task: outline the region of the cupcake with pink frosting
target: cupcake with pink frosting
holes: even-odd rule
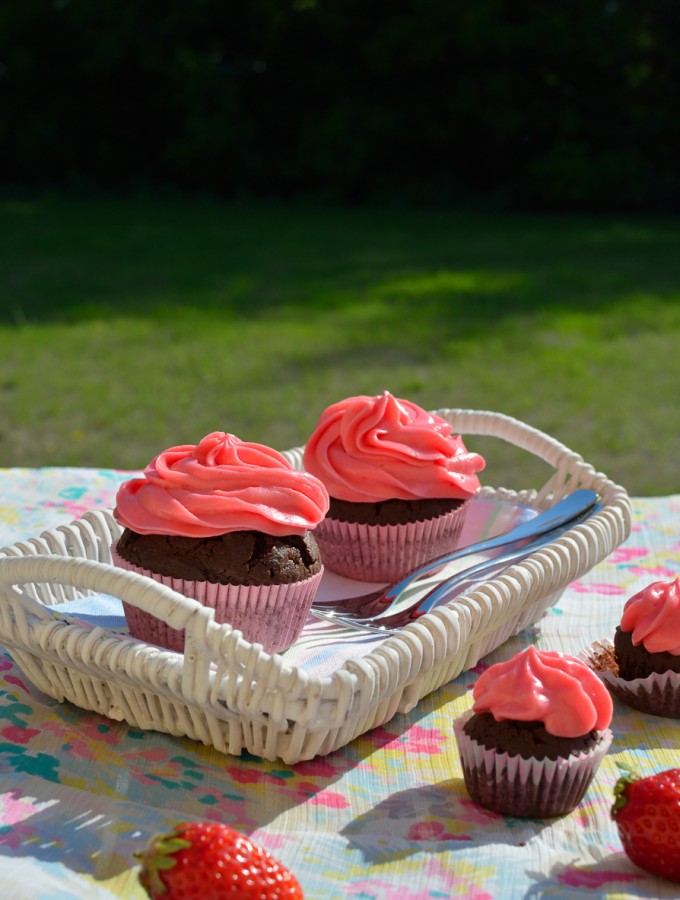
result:
[[[466,504],[481,488],[477,473],[485,467],[483,457],[467,450],[460,436],[454,435],[451,425],[438,415],[430,413],[415,404],[385,392],[380,396],[353,396],[330,406],[323,412],[304,449],[304,468],[325,484],[331,499],[328,514],[315,531],[325,566],[342,575],[359,580],[382,582],[396,580],[413,568],[452,549],[462,528]]]
[[[534,818],[548,818],[568,813],[581,801],[611,743],[612,699],[602,682],[586,664],[577,658],[551,651],[541,651],[532,646],[507,661],[492,666],[480,676],[473,689],[473,709],[455,722],[454,730],[461,758],[465,784],[472,799],[480,805],[505,815]]]
[[[624,606],[620,624],[616,629],[613,641],[597,642],[583,655],[615,695],[630,706],[642,711],[669,718],[680,718],[680,576],[671,580],[653,582],[627,600]]]
[[[264,445],[246,442],[231,434],[214,431],[197,444],[172,447],[155,457],[140,476],[124,483],[118,491],[114,515],[124,530],[111,549],[115,565],[144,574],[214,609],[216,622],[227,622],[269,652],[280,652],[292,645],[300,634],[324,571],[312,531],[323,518],[328,508],[328,492],[314,476],[295,470],[280,453]],[[184,633],[128,604],[123,604],[132,636],[181,652],[184,646]]]

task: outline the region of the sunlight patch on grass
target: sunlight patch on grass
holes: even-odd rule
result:
[[[596,308],[590,310],[566,309],[557,307],[540,311],[535,318],[534,328],[557,344],[562,340],[572,344],[576,340],[584,345],[592,341],[610,341],[621,336],[628,336],[646,332],[657,333],[667,333],[680,329],[680,290],[674,295],[664,296],[647,292],[640,292],[630,295],[623,295],[617,300],[608,302],[604,308]]]
[[[419,275],[413,275],[376,284],[371,288],[371,292],[379,296],[396,296],[417,297],[425,295],[450,294],[496,294],[516,290],[526,283],[526,276],[519,273],[497,273],[481,270],[477,271],[441,271]]]
[[[6,214],[7,240],[0,247],[0,293],[23,317],[0,317],[0,465],[64,464],[140,468],[162,447],[199,438],[210,430],[225,430],[284,449],[303,442],[325,406],[345,395],[390,391],[430,409],[455,406],[502,411],[548,432],[637,493],[667,492],[677,473],[677,397],[680,392],[680,368],[675,363],[680,332],[680,260],[671,248],[679,230],[671,223],[555,219],[378,214],[350,211],[261,210],[186,201],[157,205],[136,201],[42,202],[31,212]],[[538,485],[531,471],[504,449],[493,448],[487,482],[518,489]],[[659,457],[650,465],[650,447]]]

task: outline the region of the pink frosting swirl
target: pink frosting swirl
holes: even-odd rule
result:
[[[641,643],[649,653],[667,652],[673,655],[680,655],[680,576],[668,582],[658,581],[652,583],[629,599],[625,604],[620,624],[622,631],[632,633],[632,642],[636,647]]]
[[[208,537],[241,530],[256,530],[275,536],[302,534],[316,526],[325,516],[329,503],[327,491],[320,481],[307,473],[295,470],[279,452],[260,444],[245,442],[231,434],[215,432],[203,438],[199,444],[172,447],[156,456],[146,468],[143,476],[123,483],[117,494],[114,516],[120,524],[139,534],[160,534],[193,537]]]
[[[468,499],[479,490],[480,484],[476,474],[484,468],[484,460],[479,454],[468,452],[461,438],[452,434],[452,427],[441,417],[430,413],[413,403],[393,397],[388,391],[377,397],[361,396],[351,397],[330,406],[323,412],[305,448],[304,468],[318,477],[326,486],[332,498],[352,502],[375,502],[391,499]]]
[[[576,658],[551,651],[541,651],[531,646],[506,662],[493,665],[480,676],[473,689],[474,704],[472,709],[476,713],[490,712],[496,720],[541,721],[549,733],[562,737],[579,737],[594,729],[603,730],[609,725],[614,710],[610,694],[599,678],[587,665]]]

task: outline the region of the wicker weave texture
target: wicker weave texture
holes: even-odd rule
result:
[[[89,512],[77,521],[0,550],[0,642],[7,647],[27,678],[48,695],[144,729],[152,729],[201,741],[225,753],[237,755],[244,751],[291,764],[333,751],[368,730],[412,709],[421,698],[467,669],[514,634],[537,620],[571,582],[583,575],[625,540],[632,524],[628,494],[568,448],[542,432],[500,413],[446,409],[438,411],[463,435],[488,435],[513,444],[547,462],[555,470],[541,490],[482,489],[489,495],[548,508],[574,489],[588,488],[599,492],[603,508],[588,520],[496,578],[422,617],[364,657],[350,660],[328,677],[314,676],[243,640],[229,625],[216,625],[211,612],[195,601],[141,575],[112,567],[109,547],[120,531],[110,511]],[[99,628],[90,629],[52,617],[49,608],[92,592],[110,594],[187,631],[185,654],[172,653]],[[286,452],[293,465],[301,467],[301,448]]]

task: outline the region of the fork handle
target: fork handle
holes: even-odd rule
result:
[[[374,616],[363,618],[314,608],[310,611],[315,617],[329,620],[339,625],[361,632],[386,635],[398,633],[401,628],[455,596],[468,582],[477,581],[493,572],[502,570],[512,563],[525,557],[544,546],[571,526],[572,524],[555,529],[532,542],[465,569],[447,579],[424,595],[416,604],[397,610],[392,606],[390,611],[384,611]]]
[[[513,563],[526,557],[550,543],[564,533],[587,519],[602,507],[598,502],[595,506],[568,522],[564,523],[541,535],[534,540],[514,547],[489,560],[484,560],[453,575],[432,589],[410,607],[406,607],[400,610],[385,611],[366,619],[337,616],[336,621],[373,631],[379,629],[389,633],[394,629],[396,631],[460,593],[462,587],[472,581],[478,581],[489,574],[506,568]]]
[[[407,588],[423,576],[456,560],[468,555],[488,552],[494,549],[549,533],[567,523],[571,524],[581,520],[577,517],[588,514],[597,501],[598,494],[588,489],[579,489],[564,498],[553,507],[542,512],[537,516],[516,526],[502,534],[446,554],[424,563],[408,573],[396,583],[386,588],[381,598],[386,603],[393,602]]]

